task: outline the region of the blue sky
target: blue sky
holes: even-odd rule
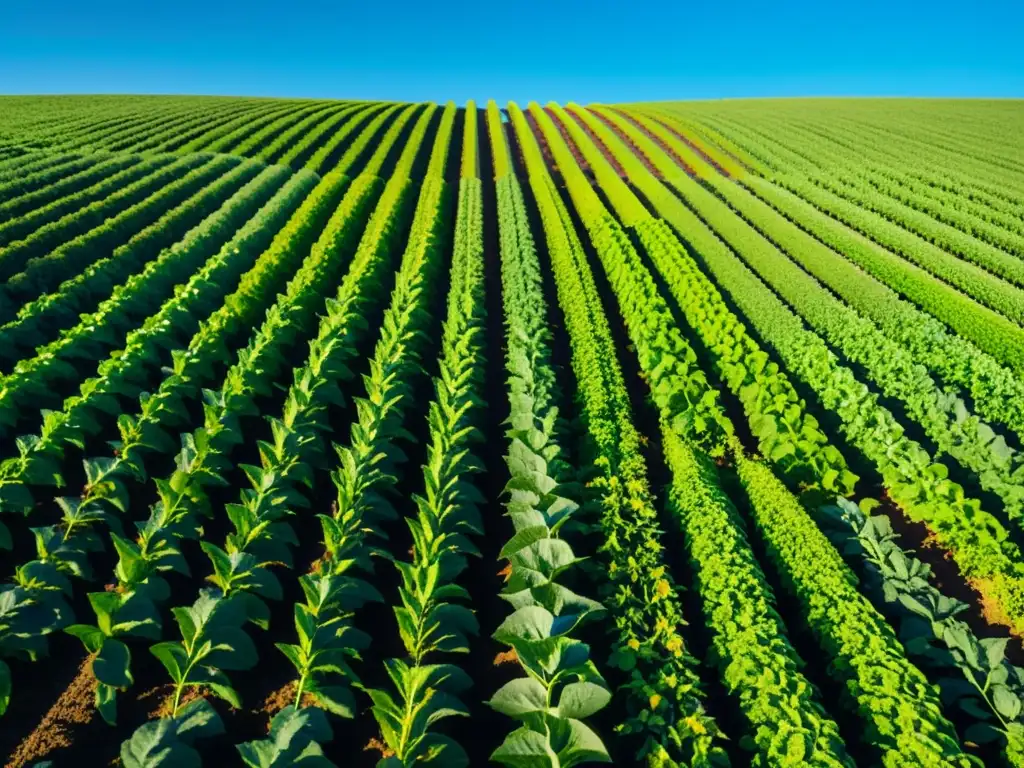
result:
[[[351,2],[179,0],[175,2],[12,0],[3,9],[0,27],[0,93],[185,93],[408,100],[484,99],[606,101],[812,95],[1024,96],[1024,2],[859,2],[719,3],[571,1],[453,2]]]

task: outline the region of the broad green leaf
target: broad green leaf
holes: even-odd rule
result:
[[[492,708],[511,717],[518,717],[527,712],[541,711],[547,708],[547,691],[542,683],[532,678],[528,677],[513,680],[503,685],[487,703]]]
[[[130,669],[131,663],[130,651],[124,643],[116,639],[108,638],[103,642],[102,647],[93,662],[93,671],[98,681],[114,688],[126,688],[134,684]]]

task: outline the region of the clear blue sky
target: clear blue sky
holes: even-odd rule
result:
[[[0,93],[175,93],[357,98],[403,100],[485,99],[607,101],[801,95],[1024,96],[1024,0],[948,2],[798,0],[790,3],[640,2],[511,0],[503,3],[417,0],[313,2],[306,0],[177,0],[168,4],[143,0],[9,0],[0,15]]]

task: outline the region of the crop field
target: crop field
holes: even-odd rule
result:
[[[122,96],[0,98],[0,750],[5,766],[303,766],[563,768],[604,762],[622,766],[1024,766],[1024,102],[836,99],[540,106]]]

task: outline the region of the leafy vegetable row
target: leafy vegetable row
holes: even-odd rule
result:
[[[209,157],[180,158],[175,164],[173,157],[157,156],[141,162],[147,175],[115,193],[112,200],[106,199],[95,202],[42,227],[25,238],[5,245],[0,251],[0,273],[6,279],[22,270],[30,259],[43,255],[67,240],[86,232],[98,223],[102,223],[111,213],[115,214],[145,198],[157,187],[181,176],[190,169],[198,167],[209,161]],[[79,192],[69,196],[75,198],[83,193]]]
[[[54,485],[61,482],[61,459],[64,449],[74,445],[84,447],[85,435],[99,429],[100,420],[111,410],[120,411],[119,400],[114,394],[134,395],[138,391],[131,381],[146,378],[145,371],[159,363],[149,338],[168,335],[167,345],[176,344],[184,329],[198,322],[204,311],[196,307],[195,319],[190,312],[169,312],[167,319],[178,321],[147,324],[129,337],[125,352],[100,367],[100,377],[84,384],[82,395],[69,400],[63,412],[47,415],[41,435],[18,439],[19,456],[0,464],[0,501],[4,511],[29,511],[34,503],[29,485]],[[46,651],[45,635],[67,624],[68,612],[50,611],[46,613],[32,606],[56,602],[72,589],[62,572],[87,574],[85,554],[77,543],[64,547],[64,524],[37,533],[38,559],[16,567],[13,583],[3,589],[5,598],[14,601],[0,638],[0,650],[5,654],[37,656]],[[195,395],[212,374],[209,355],[226,347],[232,331],[244,330],[259,316],[284,278],[274,267],[287,268],[296,257],[288,258],[286,233],[256,263],[238,291],[202,325],[183,354],[178,355],[171,376],[161,383],[156,402]],[[297,177],[246,226],[235,244],[224,248],[210,266],[194,276],[183,296],[192,296],[197,288],[203,294],[229,283],[230,270],[243,271],[254,259],[309,190],[309,178]],[[331,177],[300,210],[285,231],[293,236],[315,219],[315,207],[339,180]],[[156,410],[171,426],[181,413],[174,408]],[[124,415],[121,423],[130,431],[137,422],[137,417]]]
[[[329,162],[348,133],[356,128],[359,123],[354,121],[347,124],[309,158],[304,167],[322,174],[335,169],[347,169],[369,145],[382,126],[396,115],[402,116],[417,108],[415,105],[406,107],[396,104],[378,113],[361,131],[357,137],[346,149],[341,159],[331,166]]]
[[[696,572],[711,579],[701,597],[705,613],[716,632],[716,647],[728,689],[737,694],[754,735],[745,740],[757,763],[772,764],[791,751],[794,758],[822,765],[841,765],[849,763],[836,726],[814,699],[813,690],[798,671],[799,659],[788,645],[783,627],[774,612],[770,590],[745,538],[742,526],[693,446],[699,445],[718,456],[726,455],[735,440],[729,428],[707,435],[685,418],[687,402],[666,397],[653,378],[656,368],[672,355],[658,336],[646,336],[651,326],[644,316],[652,317],[661,306],[663,327],[675,327],[654,286],[652,278],[624,238],[609,239],[605,233],[618,227],[598,202],[588,211],[581,210],[590,188],[582,185],[578,169],[568,166],[564,145],[553,145],[552,152],[566,179],[585,224],[603,220],[592,236],[600,262],[604,265],[661,416],[663,444],[667,461],[673,476],[670,510],[683,529]],[[739,615],[747,619],[762,638],[776,638],[772,651],[757,654],[749,639],[733,632]],[[596,176],[604,185],[619,178],[606,173],[610,168],[589,140],[577,143],[581,152],[587,157]],[[780,695],[788,697],[794,709],[791,716],[762,707]],[[721,593],[725,583],[742,575],[747,589],[742,597]],[[742,668],[774,671],[768,680],[757,674],[742,678],[736,674]],[[605,189],[610,197],[632,195],[628,188]],[[728,572],[720,559],[731,553]],[[715,610],[715,594],[724,604]],[[742,600],[742,609],[735,611],[735,600]],[[549,147],[556,136],[548,129]],[[567,130],[583,139],[570,124]],[[643,231],[642,220],[638,220],[636,231]],[[679,363],[675,364],[676,376],[682,371]],[[545,115],[538,120],[543,130]]]
[[[952,152],[938,148],[929,142],[893,130],[893,120],[888,120],[886,126],[858,124],[855,128],[862,138],[858,142],[860,149],[888,164],[898,163],[907,168],[910,174],[940,188],[959,189],[972,198],[1006,211],[1019,209],[1021,196],[1008,188],[1006,175],[983,162],[979,162],[965,154],[963,145]],[[703,124],[712,123],[739,143],[750,153],[755,154],[778,170],[786,167],[764,150],[765,139],[777,141],[779,137],[770,137],[762,132],[751,132],[752,126],[716,117],[712,120],[701,118]],[[773,143],[773,150],[780,146]]]
[[[928,198],[908,192],[900,183],[863,168],[858,162],[859,155],[843,146],[837,139],[826,140],[817,132],[798,126],[793,128],[794,138],[799,137],[803,148],[813,160],[796,169],[816,184],[881,215],[892,222],[936,245],[1018,285],[1024,281],[1024,269],[1011,253],[1019,256],[1024,249],[1020,235],[990,224],[973,216],[938,205]]]
[[[549,754],[556,754],[561,764],[609,759],[605,745],[583,720],[606,705],[612,694],[591,657],[588,645],[575,637],[579,624],[605,611],[601,604],[578,593],[565,584],[579,561],[570,543],[579,536],[584,511],[574,490],[577,477],[562,455],[558,402],[561,398],[555,378],[541,272],[520,190],[509,172],[508,150],[497,110],[490,109],[487,115],[496,176],[504,312],[507,347],[505,366],[510,409],[506,463],[510,474],[505,507],[516,532],[499,553],[509,561],[508,584],[503,595],[514,611],[495,633],[495,637],[508,646],[524,674],[501,687],[488,703],[496,709],[524,723],[507,737],[492,758],[510,765],[550,765]]]
[[[478,620],[467,605],[471,596],[459,579],[467,565],[467,557],[480,555],[469,536],[484,532],[479,506],[484,500],[472,483],[472,475],[481,469],[472,449],[480,437],[474,425],[482,408],[483,326],[482,200],[479,179],[461,178],[446,315],[442,330],[439,372],[432,382],[435,394],[429,406],[426,462],[422,469],[423,491],[410,497],[416,511],[404,517],[413,539],[408,560],[389,555],[400,576],[398,602],[392,607],[405,656],[383,661],[390,685],[365,689],[373,703],[372,711],[383,737],[381,768],[411,768],[416,765],[469,766],[463,747],[435,727],[445,717],[470,714],[459,697],[473,682],[462,668],[445,660],[446,654],[469,652],[468,635],[478,634]],[[433,235],[423,246],[417,259],[404,262],[391,302],[375,357],[384,376],[394,375],[403,390],[390,399],[402,398],[391,415],[396,425],[409,391],[410,376],[417,371],[431,323],[427,310],[432,282],[437,279],[446,238]],[[477,143],[474,126],[467,124],[463,146]]]
[[[269,144],[288,129],[308,116],[321,117],[324,111],[336,105],[329,103],[318,103],[289,110],[247,137],[245,140],[225,150],[232,154],[258,157]]]
[[[80,171],[60,175],[58,180],[32,192],[9,199],[0,205],[0,245],[25,237],[30,231],[58,218],[79,205],[86,204],[144,175],[145,171],[137,167],[132,171],[132,166],[138,166],[142,158],[130,154],[106,158],[98,157],[96,162]],[[88,195],[80,198],[77,193],[88,190]]]
[[[204,210],[236,185],[244,185],[175,243],[179,224],[186,223],[172,213],[139,232],[124,245],[60,285],[58,289],[22,306],[16,318],[0,328],[0,341],[16,363],[12,376],[24,379],[31,370],[60,364],[60,359],[97,357],[101,351],[122,342],[124,334],[163,301],[179,282],[184,284],[203,260],[214,253],[274,194],[290,175],[280,169],[261,169],[258,164],[244,163],[183,204]],[[176,278],[161,288],[155,283],[166,268]],[[39,362],[43,354],[53,354],[52,362]],[[143,292],[148,296],[144,302],[130,298]],[[32,379],[45,380],[46,373],[32,373]],[[156,258],[152,258],[153,248],[163,246]],[[35,349],[35,357],[22,353]]]
[[[115,446],[115,457],[85,463],[90,481],[106,475],[107,483],[88,487],[91,504],[73,498],[66,506],[63,523],[36,531],[39,561],[55,572],[57,568],[87,575],[86,553],[99,542],[91,527],[117,521],[115,503],[125,498],[125,485],[142,466],[145,452],[168,447],[167,431],[182,421],[187,401],[197,396],[201,387],[217,374],[217,363],[238,333],[245,333],[271,301],[277,286],[281,284],[340,197],[345,179],[330,176],[309,198],[239,284],[239,288],[219,309],[202,322],[185,350],[173,353],[173,368],[153,395],[142,394],[138,415],[120,415],[118,425],[123,439]],[[162,356],[156,351],[181,342],[209,310],[200,304],[190,312],[176,305],[197,295],[195,290],[181,294],[167,305],[167,313],[131,335],[125,350],[100,367],[99,377],[84,383],[80,397],[70,398],[62,412],[47,414],[41,435],[18,439],[19,455],[0,464],[0,494],[5,510],[31,510],[33,498],[28,486],[62,484],[61,456],[68,446],[76,445],[84,450],[86,436],[96,432],[105,416],[121,411],[120,398],[134,397]],[[296,184],[282,191],[280,205],[257,217],[244,233],[246,249],[224,248],[211,265],[190,281],[190,286],[216,301],[220,275],[230,281],[231,270],[237,275],[247,267],[309,188],[307,184]],[[31,563],[16,570],[16,582],[23,587],[33,584],[22,573],[35,567]],[[30,636],[53,630],[50,626],[31,629]]]
[[[966,498],[962,488],[948,479],[945,467],[934,462],[924,448],[906,437],[900,424],[854,376],[814,334],[806,330],[782,302],[731,253],[724,251],[701,252],[703,261],[766,340],[770,341],[787,365],[818,393],[824,407],[840,416],[843,434],[879,469],[890,495],[912,519],[926,522],[943,545],[949,548],[965,576],[976,579],[980,589],[1001,605],[1007,621],[1016,626],[1021,620],[1024,569],[1015,546],[1007,540],[1007,532],[993,516],[981,510],[979,500]]]
[[[704,710],[699,679],[694,671],[695,661],[686,651],[679,630],[684,621],[676,590],[661,554],[663,546],[647,477],[647,470],[610,331],[580,243],[525,115],[513,104],[508,105],[542,223],[560,305],[564,313],[572,354],[572,362],[598,475],[588,485],[600,516],[595,522],[606,540],[601,552],[609,577],[600,596],[616,626],[610,637],[614,653],[609,663],[629,676],[619,691],[627,710],[618,731],[641,742],[635,758],[651,766],[687,764],[727,765],[727,757],[719,742],[724,736],[713,718]],[[705,430],[719,425],[719,421],[704,421]]]
[[[251,104],[243,104],[236,110],[214,106],[206,110],[200,109],[194,110],[178,115],[172,115],[162,120],[154,121],[127,131],[122,131],[105,137],[100,141],[100,145],[112,151],[126,151],[137,152],[150,151],[164,143],[175,139],[191,130],[214,126],[226,117],[235,118],[239,111],[247,114],[249,130],[255,130],[254,126],[260,123],[258,113],[259,107]],[[206,152],[230,152],[225,148],[210,148],[202,150]]]
[[[35,355],[19,360],[9,375],[0,378],[0,430],[23,423],[29,400],[45,408],[56,401],[54,386],[62,380],[79,378],[74,360],[95,358],[123,343],[126,335],[167,298],[230,239],[236,230],[274,193],[288,175],[268,168],[266,173],[235,193],[221,209],[208,217],[182,239],[147,263],[143,260],[152,254],[149,248],[161,244],[145,229],[104,264],[98,263],[77,278],[65,282],[61,291],[25,306],[21,320],[0,329],[0,338],[14,350],[38,345]],[[201,212],[207,204],[215,205],[259,171],[258,167],[239,166],[199,194],[206,199],[185,201]],[[75,312],[91,308],[88,303],[76,306],[76,301],[89,302],[89,292],[103,287],[99,281],[105,278],[108,296],[91,315],[79,314],[80,322],[47,345],[48,330],[59,326],[55,319],[73,320]],[[110,285],[118,276],[112,266],[119,266],[129,277],[124,283]],[[162,219],[151,227],[178,230]],[[175,236],[164,231],[157,236],[168,239]],[[130,270],[144,264],[144,268],[134,275]]]
[[[366,122],[387,106],[383,104],[370,104],[340,113],[333,118],[322,121],[286,150],[276,161],[296,168],[303,167],[309,168],[308,162],[316,152],[327,146],[336,148]]]
[[[25,240],[11,244],[0,257],[13,256],[14,260],[6,262],[8,266],[29,256],[21,265],[19,272],[11,276],[3,286],[2,299],[16,307],[54,289],[62,282],[106,255],[113,249],[129,240],[135,233],[157,220],[213,180],[238,164],[237,158],[221,156],[211,159],[186,158],[146,178],[147,185],[164,184],[161,188],[147,197],[137,191],[138,201],[126,196],[122,201],[130,206],[107,218],[111,212],[90,211],[91,205],[69,216],[75,218],[75,231],[85,229],[84,233],[67,241],[68,231],[47,233],[48,227],[44,227]],[[178,212],[194,222],[202,218],[202,212],[186,208]],[[108,197],[105,203],[123,197],[121,192]],[[44,244],[52,239],[52,247]]]
[[[772,174],[771,181],[776,185],[797,195],[824,213],[845,224],[879,246],[872,251],[886,253],[883,249],[888,249],[919,269],[939,278],[975,300],[1019,324],[1024,318],[1024,294],[1017,288],[972,264],[960,260],[925,241],[881,216],[803,178],[792,170],[793,162],[787,162],[784,169]],[[790,151],[784,150],[799,163],[801,158]],[[992,334],[998,332],[1000,326],[993,323]],[[763,186],[761,180],[754,180],[758,187]]]
[[[92,167],[96,162],[96,158],[77,154],[39,153],[32,153],[7,163],[7,169],[0,168],[0,200],[5,204],[56,183],[67,176]]]
[[[257,156],[268,163],[278,163],[281,156],[286,152],[300,150],[316,127],[328,123],[335,125],[347,119],[353,114],[365,109],[367,105],[358,103],[353,104],[343,103],[335,103],[323,111],[312,113],[287,128],[260,150]]]
[[[705,276],[665,222],[656,219],[644,211],[626,223],[632,227],[685,317],[708,350],[721,380],[741,401],[760,449],[786,477],[792,487],[810,487],[850,496],[857,480],[841,454],[825,436],[786,376],[750,335],[743,322],[727,306],[720,292]],[[604,125],[580,110],[579,117],[627,170],[631,180],[660,214],[672,217],[698,250],[721,248],[717,240],[689,210],[640,164],[635,155]],[[623,182],[608,173],[609,166],[601,161],[597,148],[569,115],[556,109],[583,152],[593,158],[592,166],[613,205],[636,197]],[[651,306],[666,314],[669,310],[662,299],[650,299]],[[713,441],[705,448],[721,450],[721,441]],[[657,295],[653,285],[648,290]]]
[[[145,150],[133,146],[131,151],[160,152],[172,152],[181,153],[183,146],[191,144],[196,138],[222,135],[241,123],[254,121],[264,114],[274,108],[273,104],[240,104],[237,110],[224,110],[204,121],[190,123],[189,127],[180,127],[176,130],[164,131],[151,137],[145,144]]]
[[[834,297],[751,228],[737,221],[731,209],[684,174],[676,173],[673,182],[718,236],[727,243],[817,331],[848,359],[860,365],[885,395],[903,403],[909,416],[915,420],[942,451],[949,454],[965,467],[978,475],[983,488],[996,494],[1003,502],[1005,512],[1014,521],[1019,520],[1024,512],[1024,473],[1019,455],[986,424],[972,415],[962,401],[942,390],[901,346],[884,335],[871,323]],[[691,216],[674,222],[681,231],[693,232],[699,225]],[[644,188],[659,182],[644,179]],[[658,151],[648,142],[648,151]]]
[[[964,733],[965,739],[980,745],[998,742],[1008,763],[1017,766],[1024,764],[1024,670],[1012,665],[1004,656],[1008,638],[988,638],[980,641],[967,624],[955,617],[971,608],[965,603],[947,596],[931,584],[932,572],[930,567],[902,549],[888,518],[881,514],[872,514],[875,503],[862,502],[859,506],[845,499],[837,499],[834,504],[822,507],[819,512],[827,535],[846,552],[859,557],[871,597],[881,610],[895,619],[905,648],[922,666],[940,676],[939,683],[945,702],[956,705],[969,724]]]
[[[337,381],[345,374],[344,360],[353,354],[347,336],[362,326],[362,314],[375,299],[382,271],[387,267],[391,234],[401,216],[409,172],[433,111],[427,108],[417,122],[389,184],[382,193],[335,301],[329,301],[306,366],[297,370],[278,419],[271,420],[273,440],[261,443],[261,466],[242,466],[253,488],[242,490],[240,502],[226,507],[233,528],[222,549],[204,541],[203,548],[212,562],[215,590],[201,593],[197,605],[208,599],[225,606],[238,628],[248,620],[265,628],[270,615],[262,598],[280,599],[281,585],[267,567],[273,562],[292,563],[289,550],[296,536],[284,518],[308,503],[299,488],[311,481],[311,470],[323,450],[318,436],[326,404],[338,401]],[[182,707],[181,693],[190,687],[237,703],[237,697],[224,671],[249,668],[257,661],[240,631],[233,657],[223,661],[208,647],[196,645],[183,625],[181,641],[164,642],[151,648],[173,679],[176,691],[169,717],[143,725],[121,748],[124,762],[159,735],[156,751],[167,750],[157,761],[139,764],[160,765],[188,748],[179,738],[189,710]],[[238,416],[250,409],[253,395],[269,388],[280,365],[268,356],[262,364],[226,377],[224,399],[190,441],[200,449],[193,460],[206,470],[182,479],[190,487],[162,506],[194,520],[204,509],[194,504],[206,498],[205,487],[230,467],[229,450],[240,438]],[[354,228],[363,218],[354,206],[365,195],[345,199],[291,285],[302,285],[295,299],[316,304],[338,268],[338,248],[343,247],[344,223]],[[289,311],[282,306],[281,321],[266,325],[249,349],[282,352],[278,344],[291,342],[297,330],[299,302]],[[362,174],[352,187],[374,188],[380,181]],[[402,127],[399,121],[382,148],[385,153]]]
[[[902,294],[1002,363],[1018,370],[1024,365],[1024,352],[1019,329],[1006,318],[976,302],[953,287],[938,280],[921,268],[903,259],[850,228],[797,195],[765,179],[749,176],[741,181],[751,191],[797,225],[840,253],[893,290]],[[645,121],[644,125],[671,142],[671,132],[655,121]]]
[[[775,174],[772,180],[776,184],[797,194],[816,207],[955,287],[974,299],[1019,324],[1024,321],[1024,292],[979,267],[958,259],[865,207],[862,200],[852,201],[835,193],[834,189],[821,187],[794,174]],[[988,258],[985,266],[992,267],[992,261]],[[1012,256],[1004,255],[1006,259],[1016,261]]]
[[[814,595],[834,595],[838,588],[826,574],[817,579],[812,571],[804,571],[794,552],[787,552],[775,561],[775,567],[800,599],[804,618],[815,632],[820,646],[834,660],[832,666],[841,682],[850,672],[855,676],[857,693],[846,703],[872,722],[865,741],[891,761],[916,749],[916,759],[933,765],[961,754],[951,725],[940,715],[936,696],[925,686],[925,677],[905,659],[897,640],[866,601],[853,590],[844,599],[848,614],[830,625],[816,620]],[[634,305],[622,300],[627,294],[618,287],[646,272],[626,238],[591,236],[619,299],[628,328],[639,324],[635,319],[657,301],[636,288],[632,293]],[[763,482],[747,485],[752,509],[771,508],[775,496],[786,496],[793,512],[787,533],[797,533],[805,539],[808,548],[801,556],[820,551],[822,557],[839,557],[796,500],[769,471]],[[872,679],[870,670],[886,656],[902,685],[897,694]],[[678,412],[652,388],[654,399],[662,410],[662,421],[679,430]],[[584,135],[581,148],[598,178],[608,178],[600,170],[603,159]],[[746,461],[734,437],[724,437],[718,453],[730,448],[742,470]],[[780,541],[779,532],[764,524],[755,511],[755,519],[769,548]],[[899,728],[881,727],[894,712],[916,712],[914,721],[905,720]],[[633,336],[645,372],[651,370],[637,336]],[[589,188],[569,182],[570,190],[584,200]],[[860,633],[862,623],[882,625],[878,633]],[[918,747],[917,735],[926,732],[934,741]],[[882,651],[867,638],[876,636],[882,638],[887,651]],[[565,156],[566,148],[557,144],[551,149],[557,159]],[[605,232],[618,226],[609,216],[603,225]],[[586,180],[575,167],[568,172],[579,182]],[[856,646],[844,641],[851,635],[862,639]],[[581,216],[586,224],[589,215],[581,210]],[[549,143],[558,138],[548,131]],[[807,747],[803,738],[796,741]],[[592,207],[597,214],[604,209]],[[618,243],[614,252],[610,243]]]
[[[183,154],[199,152],[217,152],[224,151],[227,145],[235,140],[237,131],[257,130],[260,126],[274,119],[278,116],[294,108],[294,104],[270,103],[262,109],[238,111],[231,113],[227,121],[217,126],[209,126],[190,138],[187,142],[175,148],[176,152]]]

